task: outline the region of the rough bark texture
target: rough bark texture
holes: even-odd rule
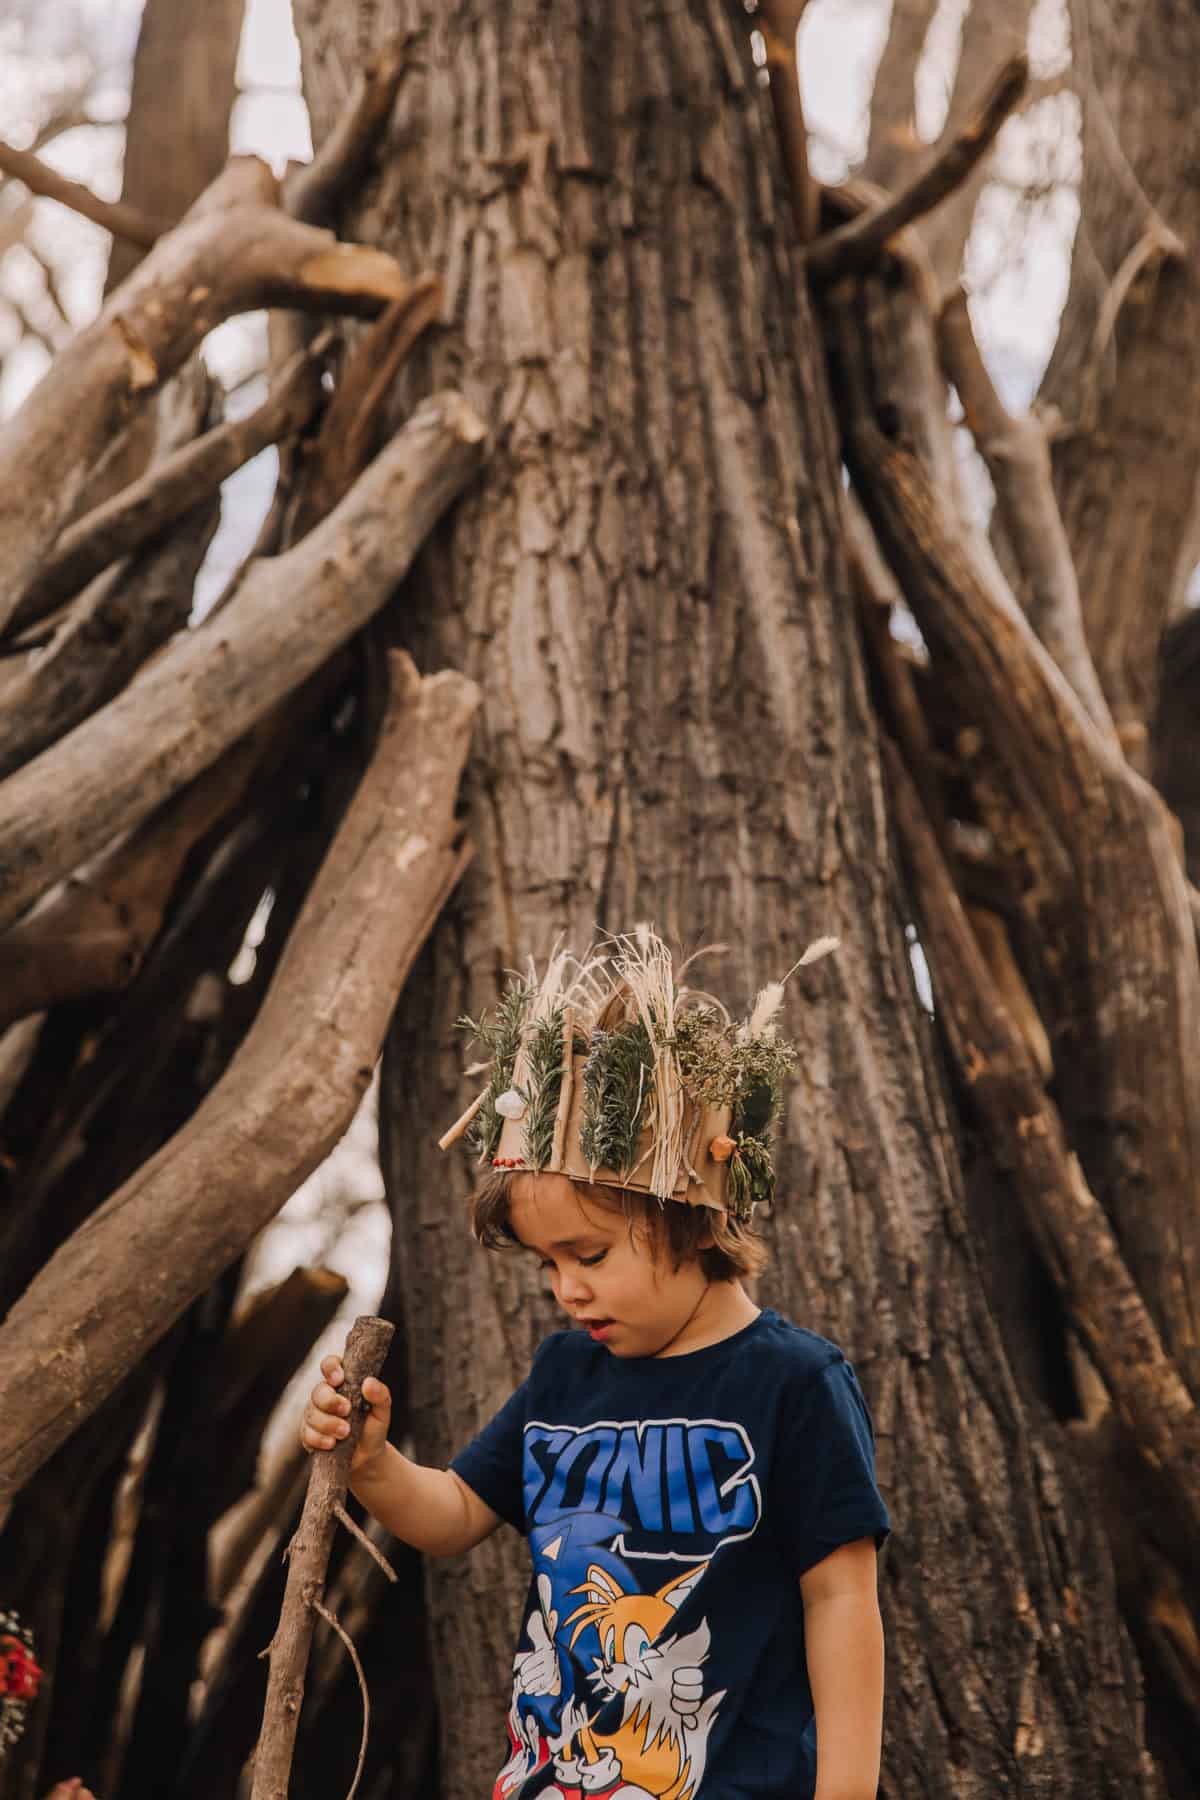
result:
[[[753,78],[740,10],[721,6],[531,7],[324,6],[299,0],[297,15],[317,142],[330,127],[356,56],[400,20],[425,26],[421,71],[400,90],[386,175],[352,217],[365,236],[445,275],[447,327],[424,379],[461,381],[468,398],[505,426],[487,481],[426,565],[406,633],[421,660],[454,662],[481,680],[485,723],[466,793],[479,861],[410,980],[390,1041],[383,1095],[386,1154],[408,1318],[413,1433],[420,1456],[439,1461],[481,1424],[521,1376],[549,1315],[523,1265],[476,1252],[462,1227],[465,1158],[439,1159],[430,1141],[469,1096],[450,1029],[457,1014],[493,998],[502,970],[554,940],[649,916],[687,944],[720,937],[736,947],[715,982],[738,1001],[817,932],[837,931],[843,954],[795,987],[788,1022],[803,1048],[790,1106],[774,1268],[763,1290],[853,1353],[875,1405],[882,1475],[898,1526],[883,1577],[892,1661],[883,1793],[894,1796],[1146,1794],[1135,1671],[1114,1608],[1109,1562],[1052,1425],[1017,1395],[975,1266],[935,1047],[913,991],[841,538],[837,450],[767,112]],[[464,1563],[430,1571],[446,1793],[485,1793],[499,1763],[512,1627],[524,1581],[517,1544],[505,1533]]]

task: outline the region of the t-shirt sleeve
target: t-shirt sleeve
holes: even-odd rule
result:
[[[841,1546],[869,1536],[880,1546],[889,1531],[888,1513],[875,1481],[874,1440],[868,1408],[851,1365],[840,1356],[807,1382],[796,1396],[785,1396],[773,1464],[769,1505],[786,1559],[797,1578]]]
[[[528,1416],[528,1383],[527,1379],[473,1441],[455,1456],[449,1466],[494,1512],[521,1532],[525,1530],[522,1472],[524,1427]]]

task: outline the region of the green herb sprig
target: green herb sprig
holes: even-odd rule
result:
[[[653,1054],[647,1029],[639,1019],[610,1031],[594,1030],[582,1077],[584,1098],[579,1144],[592,1168],[607,1168],[623,1174],[633,1166],[648,1098],[652,1090]]]
[[[495,1098],[511,1087],[526,1014],[533,995],[533,983],[519,980],[512,983],[499,1000],[495,1008],[475,1019],[465,1015],[457,1021],[457,1028],[463,1030],[488,1054],[490,1065],[488,1086],[484,1100],[465,1136],[481,1162],[489,1162],[496,1152],[504,1122],[495,1109]]]

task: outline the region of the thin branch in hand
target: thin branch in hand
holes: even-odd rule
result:
[[[346,1648],[356,1672],[363,1704],[363,1719],[359,1753],[351,1785],[345,1800],[354,1800],[363,1770],[369,1735],[369,1723],[370,1711],[368,1690],[360,1660],[352,1640],[335,1616],[318,1600],[313,1600],[311,1604],[314,1610],[336,1633]]]
[[[172,226],[170,222],[153,219],[126,203],[104,201],[89,188],[62,175],[36,155],[0,140],[0,170],[22,182],[33,194],[56,201],[113,234],[148,249]]]
[[[399,1579],[389,1561],[356,1522],[341,1502],[334,1506],[334,1515],[377,1563],[389,1581],[394,1584]]]
[[[1022,54],[1011,59],[1004,67],[975,117],[914,181],[893,198],[819,238],[807,251],[806,264],[811,280],[825,285],[866,268],[879,257],[892,237],[919,218],[925,216],[970,175],[1022,98],[1028,79],[1028,59]]]

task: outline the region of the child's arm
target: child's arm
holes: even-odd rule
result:
[[[455,1473],[413,1463],[386,1441],[391,1411],[390,1390],[381,1382],[370,1377],[363,1383],[363,1397],[371,1404],[351,1466],[350,1490],[386,1529],[420,1551],[437,1556],[456,1554],[471,1548],[495,1531],[502,1521]],[[345,1376],[340,1358],[330,1355],[320,1363],[324,1380],[315,1387],[303,1418],[300,1441],[308,1451],[330,1450],[348,1433],[349,1402],[336,1393]]]
[[[817,1769],[815,1800],[874,1800],[879,1781],[884,1667],[882,1626],[878,1607],[875,1542],[868,1538],[845,1545],[820,1561],[801,1577],[807,1664],[816,1717]]]

